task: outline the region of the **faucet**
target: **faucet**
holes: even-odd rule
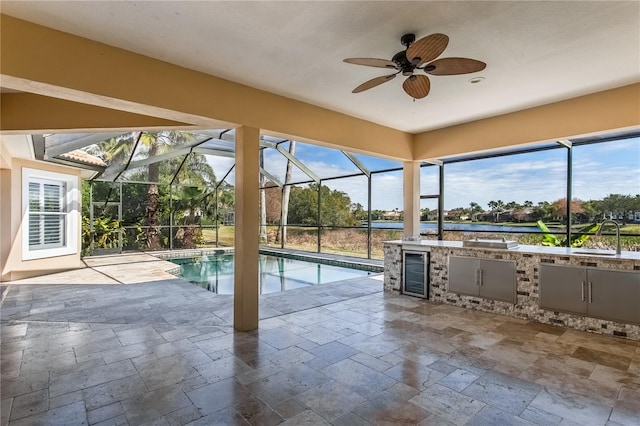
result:
[[[597,236],[601,235],[602,231],[603,228],[606,223],[610,223],[614,225],[615,225],[616,229],[617,247],[616,245],[616,255],[621,255],[620,229],[620,227],[618,223],[612,220],[608,219],[605,219],[600,225],[599,229],[597,230],[595,235]]]

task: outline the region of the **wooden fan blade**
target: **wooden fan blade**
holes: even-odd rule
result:
[[[430,90],[430,82],[427,76],[421,75],[415,75],[407,77],[403,84],[403,88],[407,94],[415,99],[419,99],[423,98],[427,96]]]
[[[416,65],[420,65],[431,61],[438,57],[447,47],[449,38],[445,34],[435,33],[420,39],[412,44],[407,50],[406,55],[409,61]]]
[[[385,76],[377,77],[366,82],[360,85],[353,90],[352,93],[359,93],[361,92],[377,86],[381,84],[391,80],[396,77],[396,74],[392,74]]]
[[[397,65],[393,62],[389,60],[373,58],[348,58],[343,60],[343,61],[347,63],[366,66],[384,68],[390,68],[397,69]]]
[[[426,73],[433,75],[456,75],[477,72],[485,69],[486,65],[485,63],[477,60],[465,58],[451,57],[453,58],[444,58],[438,59],[428,64],[424,69]],[[431,69],[432,67],[436,68]]]

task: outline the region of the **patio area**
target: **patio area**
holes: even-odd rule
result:
[[[637,425],[640,421],[640,342],[597,335],[423,301],[416,298],[383,293],[381,275],[261,296],[259,330],[246,333],[234,332],[231,325],[233,296],[216,295],[165,273],[173,264],[142,254],[111,258],[88,259],[89,269],[10,283],[3,289],[2,316],[2,425],[64,424],[137,425],[231,424],[272,425],[450,424]]]

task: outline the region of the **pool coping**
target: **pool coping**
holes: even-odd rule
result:
[[[323,254],[313,253],[290,252],[282,250],[267,248],[259,248],[259,254],[273,255],[286,258],[305,261],[333,266],[338,266],[375,273],[383,273],[384,269],[383,262],[371,259],[367,259],[343,258],[343,259],[327,256],[323,256]],[[169,251],[150,253],[154,256],[164,260],[180,258],[186,258],[228,253],[234,251],[235,247],[225,247],[223,248],[213,248],[193,249],[174,251]],[[176,276],[180,276],[180,265],[167,271],[169,273]]]
[[[333,266],[337,266],[377,273],[384,273],[384,268],[383,264],[376,264],[377,261],[369,259],[362,259],[362,261],[354,259],[338,259],[331,257],[327,257],[322,254],[316,253],[312,253],[306,254],[298,252],[288,252],[281,250],[265,248],[260,248],[260,254],[269,254],[292,259],[301,260]]]

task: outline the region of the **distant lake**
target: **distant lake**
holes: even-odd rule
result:
[[[464,223],[448,223],[444,222],[444,229],[448,231],[490,232],[497,231],[514,233],[533,232],[542,232],[537,226],[516,226],[500,225],[486,224]],[[376,228],[403,229],[403,222],[372,222],[370,227]],[[420,227],[420,233],[437,232],[437,223],[431,223],[421,222]],[[552,228],[551,231],[558,230]]]

